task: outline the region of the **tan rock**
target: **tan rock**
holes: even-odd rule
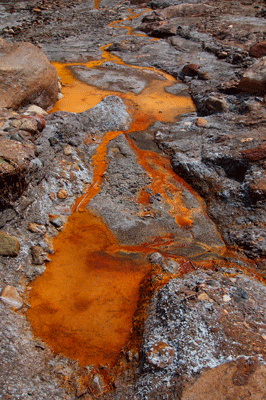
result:
[[[209,296],[208,297],[207,293],[203,292],[199,294],[197,298],[199,299],[197,300],[204,301],[209,301],[211,300]]]
[[[23,305],[23,301],[18,292],[15,288],[9,285],[7,285],[4,289],[0,297],[1,301],[8,306],[13,308],[15,310],[19,310]]]
[[[36,105],[32,105],[27,108],[27,111],[38,115],[42,115],[43,116],[48,115],[48,114],[45,110],[40,107]]]
[[[57,193],[57,197],[60,199],[64,199],[67,198],[68,194],[64,189],[60,189]]]
[[[40,225],[35,223],[29,223],[28,228],[28,230],[34,233],[43,234],[46,232],[46,229],[44,225]]]
[[[38,131],[37,122],[36,120],[32,119],[23,118],[21,122],[20,130],[24,130],[32,134],[33,134]]]
[[[196,125],[199,127],[204,127],[208,123],[206,119],[202,118],[199,117],[196,121]]]
[[[0,255],[5,256],[10,256],[14,257],[18,255],[20,249],[20,245],[19,241],[15,237],[11,236],[6,233],[2,231],[0,231]]]
[[[10,108],[15,109],[22,105],[33,103],[45,109],[53,106],[57,99],[58,93],[58,80],[56,70],[50,63],[43,51],[38,47],[26,42],[16,43],[6,43],[3,39],[0,43],[0,89],[1,93],[0,102],[0,108]]]
[[[65,145],[63,150],[63,154],[67,156],[72,154],[73,152],[73,150],[71,146],[67,144],[68,145]]]

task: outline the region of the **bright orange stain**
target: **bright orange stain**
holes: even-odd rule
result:
[[[34,329],[34,333],[51,346],[55,352],[60,353],[68,357],[79,360],[80,365],[113,363],[129,336],[132,319],[136,306],[140,281],[149,270],[144,263],[133,260],[125,253],[119,256],[113,253],[120,248],[112,235],[99,218],[95,217],[89,212],[77,212],[70,217],[65,228],[54,240],[54,253],[51,261],[47,266],[47,270],[31,284],[30,301],[31,306],[27,313],[28,317]]]
[[[144,130],[155,121],[174,122],[179,114],[195,110],[190,98],[173,96],[165,91],[165,87],[173,85],[176,81],[170,75],[154,69],[131,66],[132,70],[153,72],[152,77],[140,94],[115,92],[101,89],[76,80],[65,64],[53,63],[62,81],[64,98],[57,102],[51,112],[62,110],[72,112],[81,112],[96,105],[107,95],[116,95],[122,98],[132,119],[129,129],[125,132],[116,131],[105,133],[92,158],[93,175],[92,182],[81,197],[76,200],[66,226],[53,241],[54,251],[44,273],[31,283],[30,307],[27,314],[35,334],[49,344],[55,352],[77,360],[83,365],[113,364],[130,335],[133,315],[137,306],[140,282],[148,272],[149,268],[144,259],[143,255],[151,251],[156,250],[157,246],[172,244],[174,237],[170,233],[138,246],[121,246],[99,217],[89,212],[87,207],[89,200],[99,192],[103,175],[106,168],[106,152],[107,144],[118,135],[131,132]],[[169,213],[173,216],[179,226],[190,227],[194,212],[186,210],[181,199],[181,191],[176,191],[176,183],[178,179],[172,171],[168,159],[162,159],[152,152],[141,152],[130,142],[139,158],[139,163],[152,178],[151,189],[154,194],[158,192],[162,195],[163,201],[168,204]],[[68,65],[83,65],[89,68],[96,68],[101,66],[103,62],[110,61],[121,65],[125,65],[119,58],[106,51],[107,45],[102,47],[102,59],[83,64],[73,63]],[[142,192],[135,201],[146,204],[149,198]],[[94,0],[94,8],[98,8],[99,0]],[[131,14],[128,20],[137,17],[129,10]]]

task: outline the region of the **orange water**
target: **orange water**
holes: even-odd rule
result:
[[[151,243],[129,247],[121,246],[99,217],[88,210],[89,200],[100,191],[102,176],[106,167],[106,147],[109,141],[124,132],[107,132],[97,148],[92,160],[93,170],[93,178],[91,184],[73,206],[73,212],[64,228],[53,241],[54,251],[44,273],[32,282],[29,298],[30,306],[27,315],[35,334],[49,344],[55,352],[77,360],[82,365],[91,364],[95,365],[114,363],[122,348],[130,336],[132,320],[137,304],[140,283],[149,270],[144,255],[150,251],[155,250],[160,241],[172,241],[172,235],[154,238]],[[150,68],[154,73],[145,88],[140,94],[106,91],[76,80],[65,64],[54,63],[64,86],[62,91],[64,98],[57,102],[52,111],[61,110],[73,112],[81,112],[94,106],[106,96],[112,94],[120,96],[125,103],[132,118],[132,122],[127,132],[140,131],[155,121],[173,122],[179,114],[195,110],[191,99],[186,97],[177,97],[165,92],[165,87],[175,83],[175,79],[166,73]],[[191,225],[192,216],[182,203],[180,191],[176,191],[175,181],[179,180],[171,170],[168,159],[164,161],[152,152],[140,152],[129,140],[137,155],[140,163],[152,180],[152,191],[161,193],[165,202],[169,201],[169,213],[175,218],[178,225],[184,227]],[[105,60],[124,65],[121,60],[107,52],[103,46],[101,59],[82,64],[89,68],[98,68]],[[140,204],[147,201],[144,192],[134,200]],[[144,70],[148,68],[132,66],[132,70]],[[167,199],[167,191],[172,193],[171,199]],[[96,9],[99,1],[95,0]]]

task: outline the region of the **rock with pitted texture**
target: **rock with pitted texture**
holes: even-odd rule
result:
[[[0,108],[9,108],[14,109],[27,104],[34,104],[46,109],[51,108],[56,101],[58,96],[58,80],[55,68],[51,65],[46,56],[41,49],[27,42],[17,43],[7,43],[1,39],[0,44]]]

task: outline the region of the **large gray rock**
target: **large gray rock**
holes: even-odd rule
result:
[[[56,101],[58,96],[58,80],[56,70],[50,63],[41,49],[27,42],[21,43],[7,43],[1,38],[0,43],[0,108],[10,108],[15,109],[22,105],[33,103],[45,109],[51,108]]]

